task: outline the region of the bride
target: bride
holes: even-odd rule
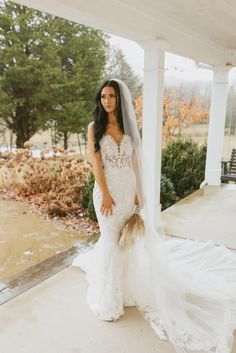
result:
[[[73,266],[78,266],[86,272],[86,278],[88,282],[87,304],[100,320],[115,321],[123,314],[125,306],[136,306],[144,316],[161,339],[167,339],[174,345],[176,352],[201,351],[207,353],[230,353],[233,345],[233,334],[236,327],[236,255],[223,246],[216,246],[210,241],[204,243],[194,240],[172,239],[168,240],[164,235],[158,233],[149,220],[148,196],[142,174],[145,162],[142,158],[141,143],[129,90],[124,82],[115,78],[103,84],[97,94],[93,120],[88,127],[88,147],[95,177],[93,200],[100,230],[100,238],[94,247],[86,252],[78,255],[73,262]],[[132,216],[135,205],[139,205],[145,225],[145,237],[138,237],[134,244],[127,249],[121,249],[118,243],[120,231],[125,221]]]

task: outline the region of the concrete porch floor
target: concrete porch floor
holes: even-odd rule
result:
[[[170,343],[158,339],[155,333],[136,308],[125,308],[125,315],[116,322],[106,322],[98,320],[89,309],[86,303],[86,297],[87,285],[84,272],[78,268],[70,266],[59,272],[18,296],[0,306],[0,345],[2,353],[129,353],[174,353],[174,349]],[[227,246],[236,249],[236,238],[235,231],[236,219],[235,215],[236,203],[236,185],[223,185],[219,187],[205,187],[162,213],[167,234],[201,240],[205,241],[211,239],[217,243],[221,242]],[[232,353],[236,353],[236,339],[235,337]]]
[[[159,340],[153,330],[134,307],[125,308],[125,314],[116,322],[105,322],[97,319],[87,306],[86,299],[87,286],[83,271],[74,267],[69,267],[44,281],[29,290],[0,306],[0,345],[2,353],[120,353],[174,353],[172,346],[168,342]]]
[[[165,232],[167,235],[193,239],[197,239],[201,241],[213,240],[216,244],[219,243],[224,244],[225,246],[236,250],[236,184],[222,184],[219,186],[205,186],[162,212],[162,219]]]
[[[98,320],[89,309],[86,302],[87,285],[82,270],[74,267],[69,267],[44,281],[29,290],[0,306],[0,345],[2,353],[118,353],[175,353],[171,344],[158,338],[148,323],[134,307],[125,308],[125,314],[116,322],[106,322]],[[236,339],[235,337],[232,353],[236,353]]]

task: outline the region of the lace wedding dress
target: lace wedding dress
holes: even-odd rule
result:
[[[119,231],[125,220],[132,214],[135,201],[136,179],[132,164],[132,157],[133,147],[130,136],[125,134],[118,145],[111,135],[104,135],[100,142],[102,161],[107,185],[111,195],[115,202],[112,216],[101,215],[100,210],[102,195],[96,181],[93,192],[93,200],[100,228],[100,238],[94,247],[86,252],[81,254],[73,261],[73,265],[82,268],[86,273],[86,278],[88,282],[87,303],[96,316],[103,320],[117,320],[124,312],[124,306],[136,306],[143,314],[157,334],[162,339],[168,339],[174,346],[177,352],[201,351],[208,353],[227,353],[231,352],[233,341],[233,333],[236,326],[236,254],[222,246],[216,246],[210,241],[205,243],[198,241],[175,239],[167,240],[164,236],[154,237],[146,236],[138,240],[133,247],[127,250],[120,250],[118,243]]]

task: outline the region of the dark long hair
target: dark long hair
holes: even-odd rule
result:
[[[103,88],[106,87],[113,87],[116,97],[116,108],[115,113],[117,121],[122,132],[124,133],[123,116],[122,114],[121,103],[120,91],[118,83],[114,80],[106,80],[102,85],[97,92],[95,99],[95,107],[93,112],[94,126],[95,139],[94,144],[95,150],[96,152],[100,150],[100,146],[99,142],[105,133],[108,122],[108,115],[106,111],[104,109],[101,103],[101,93]]]

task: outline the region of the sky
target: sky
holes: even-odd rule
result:
[[[165,59],[165,64],[166,76],[170,75],[176,79],[191,80],[212,80],[213,75],[211,70],[202,69],[196,67],[194,61],[190,59],[186,58],[167,52]],[[111,35],[110,40],[111,45],[113,45],[123,50],[124,53],[128,62],[134,70],[134,71],[142,77],[143,75],[144,54],[143,50],[136,42],[125,39],[115,35]]]

